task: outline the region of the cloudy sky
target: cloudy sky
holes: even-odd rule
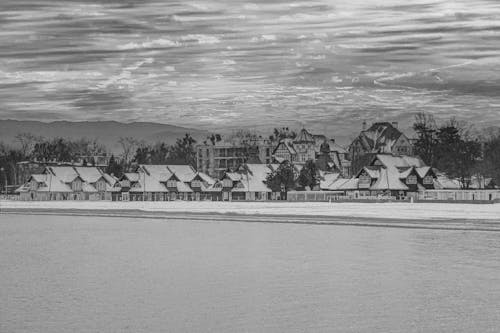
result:
[[[179,1],[175,0],[1,0],[0,5],[0,118],[40,120],[95,120],[150,121],[209,129],[242,127],[307,126],[344,135],[360,128],[362,120],[395,120],[407,127],[415,112],[427,111],[442,119],[453,116],[479,124],[500,125],[500,2],[496,0],[315,0],[300,1],[262,0],[255,1],[221,0]]]

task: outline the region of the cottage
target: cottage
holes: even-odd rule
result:
[[[116,187],[117,179],[104,173],[99,169],[95,167],[52,166],[45,168],[42,174],[33,174],[24,185],[17,189],[21,200],[112,200],[112,192],[119,191],[119,187]]]
[[[279,166],[276,164],[243,164],[234,172],[226,172],[225,174],[219,183],[214,185],[214,188],[220,188],[222,193],[222,199],[226,201],[238,201],[270,200],[274,200],[279,197],[279,193],[272,191],[265,183],[267,176]]]

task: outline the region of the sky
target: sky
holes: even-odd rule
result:
[[[439,119],[458,118],[480,126],[500,125],[500,2],[496,0],[318,0],[298,1],[264,0],[255,1],[221,0],[178,1],[174,0],[1,0],[0,5],[0,118],[24,120],[87,120],[148,121],[206,129],[237,128],[306,127],[333,135],[347,136],[360,130],[362,121],[399,121],[402,127],[410,125],[415,113],[425,111]]]

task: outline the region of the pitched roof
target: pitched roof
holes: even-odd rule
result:
[[[69,166],[51,166],[46,168],[55,176],[65,183],[69,183],[76,179],[79,175],[74,168],[75,167]]]
[[[38,180],[39,179],[43,182],[45,186],[39,187],[36,192],[49,192],[73,192],[71,188],[64,182],[56,176],[55,176],[51,174],[46,174],[42,175],[37,175]],[[43,180],[41,180],[43,178],[40,176],[44,176],[46,178]]]
[[[146,171],[146,173],[155,178],[159,181],[167,181],[172,176],[172,172],[167,168],[167,165],[148,165],[142,164],[141,163],[139,171],[141,169]]]
[[[399,173],[396,169],[392,168],[380,168],[380,175],[375,183],[369,188],[372,190],[408,190],[409,188],[399,180]]]
[[[192,166],[188,165],[166,165],[166,166],[170,171],[170,172],[175,174],[178,178],[180,180],[184,182],[189,182],[195,177],[196,173],[196,172]]]
[[[124,175],[122,175],[130,181],[133,182],[137,182],[139,179],[139,173],[124,173]]]
[[[295,139],[292,141],[297,142],[315,142],[315,140],[314,136],[310,133],[304,128],[303,127]]]
[[[216,184],[215,183],[216,181],[217,180],[202,172],[198,172],[196,175],[200,177],[202,180],[203,181],[210,185]]]
[[[394,144],[399,138],[403,133],[398,129],[388,122],[377,122],[372,124],[367,130],[362,131],[358,137],[359,142],[361,143],[366,150],[374,151],[389,152],[391,151]]]
[[[103,173],[98,168],[94,167],[74,167],[75,170],[82,179],[84,181],[89,183],[93,183],[97,182],[100,178],[104,178]]]

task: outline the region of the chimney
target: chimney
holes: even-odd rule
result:
[[[366,120],[363,120],[362,127],[362,131],[365,131],[367,126]]]
[[[392,126],[397,129],[398,127],[398,122],[392,122]]]

